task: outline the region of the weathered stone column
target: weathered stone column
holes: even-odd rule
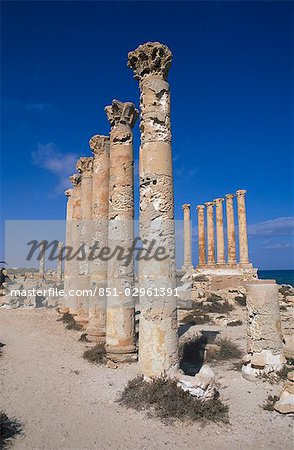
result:
[[[45,243],[42,242],[40,248],[40,255],[41,255],[39,263],[39,276],[40,278],[44,278],[45,274]]]
[[[198,264],[197,268],[202,268],[206,267],[206,255],[205,234],[205,225],[204,212],[205,206],[203,205],[199,205],[197,206],[198,216]]]
[[[58,255],[57,263],[56,278],[56,283],[60,284],[62,281],[62,256],[63,244],[64,243],[60,242],[58,244],[58,251],[57,249]]]
[[[274,284],[265,284],[260,283],[256,284],[247,285],[247,298],[246,302],[247,310],[247,341],[248,363],[243,366],[242,370],[244,377],[249,379],[254,376],[273,371],[277,371],[281,369],[285,361],[283,354],[283,347],[278,292],[278,285]]]
[[[225,253],[224,238],[223,217],[223,209],[222,202],[225,200],[222,198],[218,198],[214,200],[216,207],[216,226],[217,248],[217,265],[221,267],[225,265]]]
[[[181,269],[185,271],[193,268],[192,261],[191,237],[191,227],[190,208],[191,204],[183,204],[182,207],[184,214],[184,219],[183,223],[184,227],[184,263]]]
[[[157,377],[166,373],[172,375],[178,368],[177,299],[174,294],[175,282],[175,255],[174,210],[172,160],[170,118],[170,90],[167,78],[172,59],[172,52],[164,45],[156,42],[141,45],[134,51],[129,53],[128,66],[134,70],[135,78],[139,80],[141,93],[140,101],[141,109],[141,140],[139,169],[140,177],[140,235],[145,249],[155,241],[155,248],[163,247],[164,255],[154,256],[149,261],[143,260],[139,261],[139,284],[141,289],[145,289],[145,295],[140,296],[139,357],[142,367],[143,374],[148,377]],[[161,289],[167,294],[163,298],[155,294]],[[146,250],[147,256],[151,254]],[[150,253],[154,255],[155,250]]]
[[[225,195],[226,199],[226,207],[227,229],[228,252],[228,265],[231,267],[236,267],[236,253],[235,230],[234,209],[233,202],[234,194],[227,194]]]
[[[78,161],[76,167],[81,175],[81,206],[80,241],[83,248],[82,257],[79,263],[78,289],[83,290],[91,290],[89,255],[92,242],[91,232],[92,218],[92,183],[93,161],[93,157],[81,157]],[[90,296],[86,295],[82,295],[77,297],[78,305],[77,315],[75,318],[76,321],[83,324],[87,323],[89,318],[89,300]]]
[[[244,267],[249,265],[248,251],[248,247],[247,228],[246,215],[245,198],[246,190],[239,190],[235,192],[237,197],[238,217],[238,221],[239,243],[239,249],[240,265]]]
[[[77,250],[79,246],[79,232],[75,232],[75,227],[79,226],[74,218],[77,216],[77,204],[80,210],[80,186],[81,174],[74,174],[69,178],[73,185],[73,189],[69,189],[64,193],[67,197],[66,222],[66,245],[64,249],[65,258],[64,265],[64,296],[62,300],[62,304],[59,310],[59,312],[63,314],[68,312],[76,314],[76,308],[72,308],[75,304],[75,299],[69,296],[69,292],[71,289],[74,282],[77,278],[79,274],[79,264],[76,258],[73,258],[73,255]],[[80,218],[80,211],[79,213],[79,220]]]
[[[107,304],[105,292],[107,285],[107,260],[98,256],[100,250],[108,245],[108,220],[109,198],[109,162],[110,142],[108,136],[96,135],[90,139],[89,144],[94,156],[93,165],[93,181],[92,204],[92,246],[97,248],[90,263],[91,281],[92,289],[97,291],[96,296],[89,299],[89,324],[87,328],[88,339],[102,343],[105,343],[106,337],[106,310]]]
[[[214,202],[206,202],[205,205],[207,209],[207,265],[210,269],[215,267],[215,255],[214,234],[214,212],[213,210]]]
[[[135,300],[133,296],[134,280],[134,255],[132,249],[134,238],[134,209],[133,136],[132,129],[138,117],[138,112],[133,103],[113,100],[112,105],[105,108],[106,113],[111,125],[110,140],[110,163],[109,186],[109,226],[108,243],[112,254],[118,246],[122,249],[125,259],[121,260],[117,253],[108,260],[107,282],[110,293],[107,301],[106,350],[108,359],[117,362],[129,362],[137,359],[135,336]]]

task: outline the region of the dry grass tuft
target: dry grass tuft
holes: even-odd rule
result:
[[[96,344],[95,346],[90,349],[85,350],[83,354],[83,358],[88,360],[90,362],[96,364],[105,364],[106,362],[106,354],[105,345],[103,344]]]
[[[243,352],[242,351],[237,344],[234,343],[231,339],[225,338],[220,338],[214,343],[218,345],[219,349],[218,351],[209,356],[206,360],[215,361],[222,361],[234,359],[239,359],[243,356]]]
[[[0,412],[0,448],[3,449],[7,448],[10,443],[11,439],[21,432],[22,427],[20,423],[18,423],[16,419],[12,419],[7,416],[4,412]]]
[[[234,321],[227,323],[227,326],[231,327],[238,326],[242,325],[244,323],[240,320],[235,320],[237,321]]]
[[[132,408],[138,411],[146,410],[153,415],[164,420],[169,420],[173,421],[177,419],[186,422],[196,421],[207,422],[211,421],[216,422],[229,423],[228,414],[229,407],[223,404],[219,399],[204,401],[192,396],[189,392],[185,392],[178,386],[176,381],[164,378],[154,379],[150,382],[144,381],[143,376],[139,376],[129,382],[119,398],[118,402],[128,408]]]
[[[196,325],[208,323],[210,322],[210,318],[209,315],[203,314],[205,315],[199,315],[192,313],[190,313],[190,314],[183,318],[182,321],[184,323],[192,325]]]
[[[246,295],[244,294],[243,293],[241,297],[240,295],[235,297],[236,304],[237,302],[240,306],[245,307],[246,305]]]
[[[279,397],[275,395],[276,396],[273,396],[269,395],[266,401],[262,406],[263,409],[269,411],[274,411],[274,407],[275,403],[279,400]]]
[[[66,329],[71,330],[81,331],[83,327],[75,321],[73,315],[72,315],[68,313],[64,313],[61,319],[57,319],[60,320],[66,324]]]
[[[77,340],[80,342],[90,342],[87,337],[87,333],[82,333],[79,339]]]

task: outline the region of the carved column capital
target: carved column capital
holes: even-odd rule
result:
[[[82,176],[83,177],[88,177],[92,176],[93,164],[93,157],[82,157],[77,161],[76,168],[78,171]]]
[[[109,151],[110,144],[110,140],[109,136],[100,135],[96,135],[92,136],[89,141],[89,145],[95,157],[105,152]]]
[[[134,72],[134,78],[135,78],[141,81],[143,78],[149,75],[156,75],[161,77],[166,80],[172,61],[172,53],[168,47],[158,42],[149,42],[139,46],[135,51],[129,52],[128,57],[128,65]]]
[[[237,190],[236,192],[236,196],[239,197],[245,196],[245,195],[247,191],[245,190]]]
[[[217,206],[220,206],[224,200],[224,198],[217,198],[214,200],[214,204]]]
[[[70,181],[74,187],[78,186],[80,184],[81,180],[81,174],[73,174],[73,175],[69,177]]]
[[[117,126],[121,124],[123,125],[127,125],[132,129],[137,119],[139,115],[139,111],[138,111],[133,103],[129,102],[122,102],[117,100],[113,100],[111,105],[105,107],[105,111],[108,119],[112,127]]]
[[[204,212],[205,206],[203,205],[197,205],[196,209],[197,209],[198,212]]]
[[[206,202],[204,203],[206,207],[210,207],[214,206],[215,202],[214,204],[214,201],[210,202]]]
[[[182,207],[183,211],[185,211],[190,210],[190,206],[192,205],[188,204],[183,204]]]
[[[227,199],[233,199],[235,196],[235,194],[226,194],[225,197]]]

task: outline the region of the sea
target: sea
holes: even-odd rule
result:
[[[261,279],[272,279],[276,280],[277,284],[281,285],[283,284],[290,285],[294,287],[294,270],[258,270],[258,277]]]

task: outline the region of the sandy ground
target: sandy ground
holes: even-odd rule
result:
[[[128,381],[138,373],[139,368],[136,363],[116,370],[92,365],[82,358],[82,354],[87,344],[78,342],[79,333],[65,330],[64,325],[56,320],[58,316],[54,310],[40,309],[0,310],[0,341],[6,343],[0,362],[1,386],[0,408],[23,423],[23,434],[16,437],[11,446],[16,449],[155,449],[254,449],[258,448],[275,449],[293,449],[293,418],[273,412],[264,411],[261,407],[268,395],[279,393],[281,386],[273,386],[266,382],[251,383],[243,379],[240,373],[230,369],[231,364],[213,366],[220,384],[221,399],[230,406],[230,426],[211,424],[202,427],[199,423],[191,425],[174,424],[165,426],[159,419],[148,418],[146,413],[127,410],[117,404],[116,399]],[[222,335],[231,335],[243,348],[246,342],[239,336],[245,336],[244,326],[224,329]],[[217,327],[202,325],[198,329],[218,329]]]

